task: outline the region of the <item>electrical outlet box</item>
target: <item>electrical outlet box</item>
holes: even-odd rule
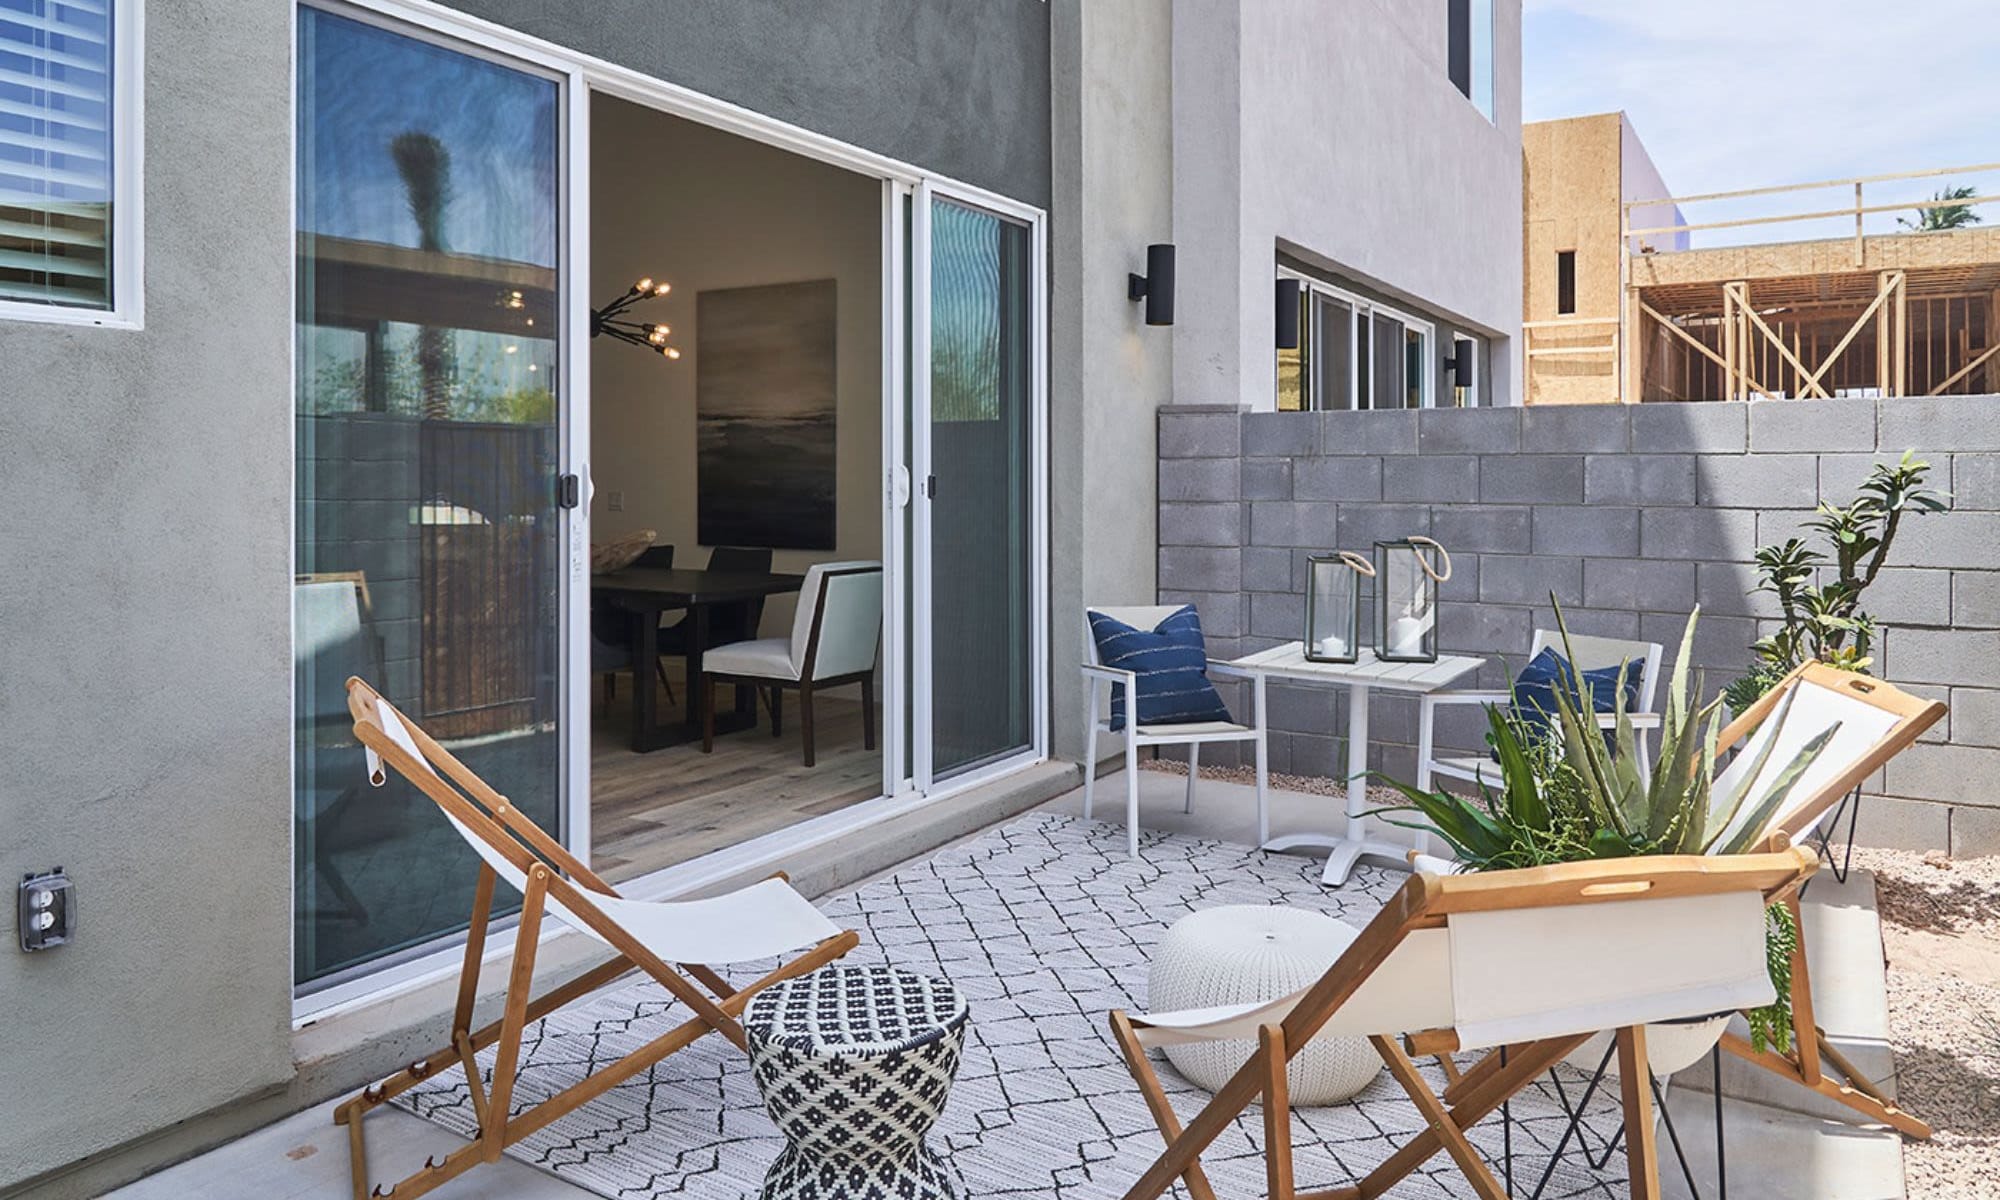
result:
[[[607,506],[609,511],[616,512],[623,512],[625,498],[622,490],[614,490],[607,493]]]
[[[76,930],[75,886],[59,865],[51,872],[26,874],[19,888],[17,902],[19,938],[22,950],[28,952],[46,950],[67,944],[74,939]]]

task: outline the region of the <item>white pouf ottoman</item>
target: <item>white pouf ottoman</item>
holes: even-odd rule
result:
[[[1325,914],[1281,906],[1221,906],[1196,912],[1176,921],[1157,947],[1149,968],[1147,1009],[1164,1012],[1266,1001],[1280,998],[1313,984],[1356,938],[1356,930]],[[1366,1039],[1321,1035],[1291,1059],[1288,1069],[1289,1096],[1294,1106],[1319,1106],[1346,1100],[1370,1084],[1383,1064]],[[1253,1052],[1255,1042],[1242,1040],[1165,1047],[1166,1058],[1186,1078],[1211,1092],[1219,1089]]]

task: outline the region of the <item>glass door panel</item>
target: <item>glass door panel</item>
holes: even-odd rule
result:
[[[1034,504],[1033,500],[1034,344],[1030,227],[966,205],[932,198],[928,226],[928,400],[922,400],[917,442],[927,511],[924,570],[928,583],[929,778],[944,779],[1029,749],[1033,744]]]
[[[1316,367],[1318,382],[1316,391],[1317,407],[1328,410],[1344,410],[1356,407],[1352,395],[1353,356],[1351,350],[1353,338],[1353,310],[1346,302],[1314,292],[1316,343],[1319,349]]]
[[[562,84],[555,79],[305,6],[298,21],[295,727],[295,982],[311,991],[465,928],[478,862],[426,796],[399,781],[371,788],[349,729],[342,684],[349,674],[365,677],[537,822],[559,836],[563,518],[554,487],[561,461],[558,381]]]

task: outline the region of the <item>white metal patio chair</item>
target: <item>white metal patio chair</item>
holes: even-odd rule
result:
[[[1082,620],[1086,732],[1084,815],[1088,820],[1092,814],[1097,763],[1096,747],[1099,733],[1124,736],[1128,850],[1132,858],[1139,856],[1138,751],[1146,746],[1187,745],[1189,754],[1185,804],[1190,812],[1199,775],[1199,751],[1204,743],[1249,742],[1254,744],[1257,846],[1269,841],[1267,705],[1263,678],[1216,659],[1207,660],[1207,674],[1252,681],[1251,721],[1246,723],[1220,721],[1173,725],[1142,725],[1137,722],[1136,673],[1103,666],[1090,625],[1090,613],[1098,613],[1139,629],[1151,629],[1184,606],[1177,605],[1148,606],[1093,606],[1086,609]],[[1124,730],[1112,730],[1108,703],[1114,688],[1123,688],[1128,718]]]
[[[1276,1200],[1294,1200],[1286,1066],[1319,1033],[1366,1037],[1422,1115],[1409,1141],[1365,1177],[1313,1197],[1380,1197],[1442,1150],[1484,1199],[1504,1200],[1505,1193],[1465,1133],[1601,1029],[1616,1029],[1629,1177],[1634,1198],[1659,1196],[1653,1097],[1648,1087],[1646,1025],[1769,1004],[1775,996],[1765,957],[1765,906],[1790,897],[1818,866],[1812,851],[1800,848],[1758,855],[1627,858],[1473,875],[1413,875],[1315,984],[1274,1001],[1172,1013],[1110,1015],[1112,1030],[1168,1147],[1125,1195],[1125,1200],[1153,1200],[1179,1179],[1196,1200],[1215,1200],[1199,1156],[1251,1103],[1262,1100],[1268,1194]],[[1183,1126],[1145,1052],[1167,1044],[1255,1039],[1257,1049],[1199,1113]],[[1496,1051],[1434,1093],[1410,1058],[1476,1048]]]
[[[1571,634],[1568,640],[1576,655],[1575,669],[1588,671],[1642,661],[1644,670],[1638,681],[1637,702],[1627,714],[1636,733],[1637,764],[1642,775],[1650,772],[1650,753],[1647,734],[1660,728],[1661,718],[1657,702],[1663,646],[1659,643]],[[1514,697],[1505,689],[1477,690],[1435,690],[1420,697],[1416,787],[1429,791],[1436,775],[1496,787],[1499,782],[1499,765],[1485,754],[1438,756],[1435,747],[1435,715],[1441,705],[1510,705]],[[1549,647],[1568,658],[1560,631],[1537,629],[1528,658],[1532,659]],[[1610,713],[1597,714],[1598,725],[1613,728],[1615,717]]]
[[[362,1121],[369,1112],[437,1072],[457,1066],[464,1074],[479,1129],[475,1140],[375,1195],[420,1195],[480,1163],[497,1161],[505,1149],[620,1083],[655,1066],[708,1032],[718,1032],[740,1049],[747,1045],[739,1017],[752,996],[775,982],[807,973],[842,956],[859,942],[856,933],[838,928],[780,876],[713,898],[681,902],[648,902],[625,899],[362,680],[348,680],[348,700],[355,735],[366,748],[371,782],[385,781],[384,767],[392,768],[431,800],[481,859],[449,1044],[335,1108],[335,1123],[348,1126],[354,1196],[369,1197]],[[514,1112],[512,1098],[525,1026],[633,971],[642,972],[693,1012],[687,1021],[537,1103]],[[471,1021],[496,885],[501,880],[523,895],[501,1019],[475,1030]],[[536,998],[530,993],[545,914],[616,951],[612,958]],[[712,965],[773,959],[779,964],[747,986],[732,985]],[[496,1046],[489,1085],[483,1087],[478,1053]]]

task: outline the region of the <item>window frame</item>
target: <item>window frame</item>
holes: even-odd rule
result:
[[[41,303],[0,298],[0,320],[132,330],[144,329],[144,54],[145,0],[112,0],[112,99],[111,112],[112,217],[109,228],[111,305],[101,310],[68,303]]]
[[[1401,323],[1406,335],[1413,329],[1421,334],[1428,349],[1420,356],[1422,364],[1420,410],[1438,407],[1437,322],[1349,290],[1291,267],[1279,266],[1276,278],[1297,280],[1301,286],[1302,317],[1301,324],[1302,352],[1309,340],[1316,343],[1323,327],[1315,297],[1346,305],[1349,327],[1348,384],[1342,405],[1332,407],[1321,393],[1317,366],[1302,370],[1302,411],[1375,411],[1372,402],[1366,406],[1357,403],[1358,398],[1371,398],[1376,360],[1372,343],[1374,319],[1379,316]],[[1307,361],[1316,363],[1325,350],[1315,343],[1307,352]],[[1356,342],[1364,334],[1370,341],[1368,351],[1357,351]],[[1276,377],[1273,373],[1273,408],[1276,404]]]
[[[1576,265],[1577,251],[1573,249],[1559,249],[1557,253],[1556,276],[1556,311],[1558,316],[1576,315],[1577,307],[1577,286]]]

